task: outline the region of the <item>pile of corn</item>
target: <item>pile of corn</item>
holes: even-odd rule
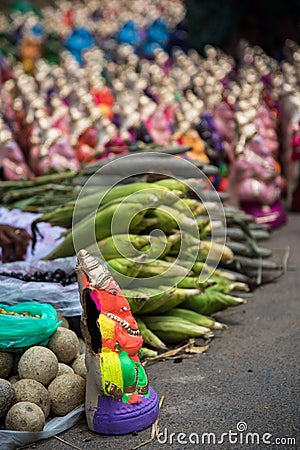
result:
[[[266,258],[272,253],[269,249],[257,246],[257,240],[268,238],[269,233],[266,227],[252,224],[251,218],[236,208],[224,206],[219,212],[219,205],[210,205],[216,213],[214,218],[209,217],[205,202],[190,196],[190,182],[169,178],[150,183],[142,182],[114,186],[108,191],[97,186],[97,192],[70,202],[43,216],[33,223],[33,229],[38,230],[38,222],[45,221],[68,228],[63,242],[48,255],[46,259],[55,259],[74,255],[81,248],[85,248],[92,254],[100,257],[105,261],[129,302],[133,313],[137,319],[145,345],[157,349],[165,349],[167,344],[176,344],[189,338],[211,338],[215,329],[223,330],[227,326],[211,317],[217,312],[227,308],[244,304],[247,293],[252,287],[264,281],[267,272],[280,269],[274,261]],[[224,212],[227,225],[227,240],[225,245],[222,239],[225,235],[224,222],[216,220]]]

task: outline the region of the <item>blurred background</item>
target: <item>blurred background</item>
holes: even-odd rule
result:
[[[186,24],[189,35],[189,44],[202,53],[204,45],[208,43],[219,47],[236,57],[236,46],[240,38],[246,38],[251,45],[259,45],[270,55],[277,59],[282,59],[282,49],[286,38],[299,42],[300,16],[300,0],[246,0],[242,1],[236,0],[185,0],[187,11]]]
[[[186,16],[179,26],[182,39],[187,40],[189,46],[195,47],[201,54],[205,45],[209,44],[220,47],[231,55],[236,56],[238,40],[242,38],[247,39],[251,45],[259,45],[271,56],[279,60],[283,57],[282,49],[286,38],[299,42],[300,36],[300,0],[183,0],[186,10]],[[55,4],[55,0],[33,0],[29,2],[16,0],[2,0],[0,9],[4,11],[21,4],[30,4],[39,8]],[[79,3],[90,4],[91,0],[75,1],[59,2],[59,4],[68,3],[75,6]]]
[[[281,194],[288,199],[287,206],[299,210],[300,112],[300,0],[163,0],[64,0],[9,0],[1,2],[0,16],[0,74],[8,94],[2,101],[7,102],[2,136],[13,174],[0,169],[0,179],[20,177],[20,163],[6,144],[13,136],[24,160],[24,176],[39,176],[48,171],[70,168],[70,152],[75,169],[84,163],[99,159],[114,151],[130,151],[134,145],[185,145],[194,152],[183,156],[216,164],[221,174],[213,178],[214,186],[221,191],[230,190],[231,197],[241,199],[236,193],[238,185],[246,201],[259,198],[255,184],[262,175],[261,186],[269,190],[262,206],[270,206]],[[242,161],[251,142],[251,151],[261,156],[260,166],[267,153],[272,161],[272,177],[262,166],[259,174],[254,171],[244,176],[251,179],[244,189],[235,168]],[[66,142],[58,152],[56,146],[62,134]],[[67,125],[60,124],[67,111],[69,115]],[[49,161],[59,152],[60,162]],[[244,166],[249,170],[249,160]],[[252,155],[251,162],[258,159]]]

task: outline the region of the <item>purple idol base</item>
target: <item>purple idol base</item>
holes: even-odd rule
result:
[[[102,397],[98,396],[98,407],[94,414],[93,423],[94,431],[100,434],[118,435],[136,432],[149,427],[154,423],[157,418],[159,410],[159,403],[157,395],[154,390],[150,387],[150,396],[147,398],[141,396],[141,402],[132,404],[124,403],[107,396]]]
[[[287,219],[287,214],[284,210],[282,205],[281,205],[280,201],[275,202],[272,206],[264,206],[260,204],[262,203],[256,202],[250,202],[242,201],[240,204],[241,208],[247,213],[251,215],[255,218],[255,222],[259,224],[266,224],[274,228],[278,227],[286,223]]]

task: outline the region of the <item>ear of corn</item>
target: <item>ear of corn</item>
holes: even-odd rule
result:
[[[130,258],[138,257],[140,254],[139,250],[143,251],[144,246],[150,241],[150,237],[146,235],[124,234],[118,235],[110,236],[100,241],[92,246],[87,248],[87,251],[91,254],[99,250],[102,256],[105,260],[109,260],[115,258],[123,257]]]
[[[128,283],[125,284],[128,285],[132,280],[138,276],[143,264],[141,260],[140,261],[123,258],[115,258],[108,261],[107,264],[112,273],[113,276],[116,280],[121,286],[123,289],[124,283],[124,276],[128,278]]]
[[[270,257],[272,254],[272,249],[264,247],[257,247],[255,252],[253,249],[250,245],[245,242],[238,242],[230,240],[228,240],[226,244],[234,253],[236,255],[246,256],[250,257],[253,256]]]
[[[171,233],[175,230],[179,229],[189,231],[195,234],[198,233],[197,222],[192,215],[189,217],[177,211],[173,208],[169,206],[165,205],[161,205],[160,207],[155,209],[151,211],[146,215],[149,217],[154,217],[158,219],[158,225],[161,230],[167,233]]]
[[[197,224],[195,219],[192,213],[188,210],[183,214],[174,208],[170,206],[166,205],[161,205],[159,208],[159,212],[163,212],[177,224],[176,228],[178,228],[182,230],[189,230],[194,231],[194,235],[198,230],[197,229]]]
[[[175,219],[168,214],[163,211],[159,209],[155,209],[147,213],[147,217],[154,218],[156,219],[156,222],[155,227],[156,227],[162,230],[166,233],[172,234],[174,231],[178,229],[178,224]]]
[[[146,347],[142,347],[141,350],[141,356],[143,359],[148,358],[153,358],[157,356],[158,354],[158,352],[152,349],[150,349]]]
[[[226,237],[235,241],[239,241],[243,242],[248,240],[247,236],[245,234],[240,228],[234,227],[228,227],[226,231]],[[251,230],[251,232],[253,239],[258,240],[265,240],[269,238],[270,234],[267,230],[263,230],[259,229],[257,230]],[[216,238],[225,236],[224,235],[224,230],[216,230],[218,229],[214,230],[214,237]]]
[[[102,209],[106,206],[121,203],[122,201],[130,203],[142,203],[144,206],[149,205],[153,206],[160,203],[173,204],[177,199],[171,191],[161,186],[155,186],[151,187],[148,183],[137,183],[139,185],[135,184],[114,187],[109,190],[102,188],[97,189],[97,191],[70,201],[63,206],[57,208],[45,214],[34,222],[36,224],[40,222],[48,222],[53,225],[57,225],[68,228],[72,227],[72,218],[76,203],[76,217],[77,221],[87,216],[92,213]]]
[[[221,268],[218,267],[217,269],[205,263],[199,263],[203,265],[202,266],[203,273],[206,274],[212,275],[223,278],[227,280],[233,281],[237,281],[247,283],[249,280],[247,276],[238,272],[232,270]],[[197,264],[199,264],[198,261]]]
[[[145,344],[157,349],[164,350],[167,348],[164,342],[160,340],[160,338],[152,331],[147,327],[143,320],[141,320],[138,316],[136,319],[140,333],[141,333],[143,340]]]
[[[187,275],[190,271],[185,267],[181,266],[177,264],[168,263],[167,261],[159,260],[144,262],[139,273],[139,277],[145,278],[159,276],[168,278],[172,279],[173,277],[175,282],[176,277],[183,277]]]
[[[200,281],[198,277],[186,276],[187,277],[183,277],[177,284],[177,287],[187,289],[198,289],[201,287],[202,289],[205,285],[202,283]]]
[[[180,240],[180,233],[176,233],[166,236],[149,236],[148,242],[145,246],[140,248],[141,251],[145,253],[149,259],[157,258],[161,259],[168,254],[171,248],[174,243]]]
[[[202,240],[200,246],[200,253],[202,253],[206,256],[210,255],[210,260],[219,260],[219,259],[223,262],[229,262],[233,261],[234,257],[234,255],[231,249],[225,245],[219,244],[218,242],[212,241],[208,241]]]
[[[237,267],[241,266],[246,269],[256,269],[261,268],[265,270],[279,270],[280,268],[276,262],[262,258],[259,259],[255,258],[250,258],[242,256],[236,256],[235,260],[234,262]]]
[[[225,294],[235,291],[241,291],[248,292],[249,288],[248,284],[240,282],[232,282],[223,278],[224,277],[211,276],[210,281],[215,284],[213,284],[210,289],[211,291],[215,290],[221,292]]]
[[[240,305],[246,303],[245,300],[238,297],[235,297],[212,290],[208,287],[203,293],[187,300],[182,303],[181,305],[183,308],[192,310],[205,315],[210,315],[227,308]]]
[[[228,329],[226,325],[216,321],[214,318],[200,314],[194,311],[186,309],[180,308],[175,308],[170,311],[168,311],[168,315],[169,315],[187,320],[197,325],[198,325],[211,329],[217,330],[221,330]]]
[[[245,255],[248,253],[248,248],[246,243],[238,242],[230,240],[228,240],[226,244],[234,253],[234,254]]]
[[[174,292],[170,295],[162,305],[155,310],[155,313],[161,314],[165,313],[170,310],[181,304],[188,299],[190,299],[194,297],[199,294],[200,290],[198,289],[188,289],[176,288]],[[143,311],[142,309],[140,313],[144,312]]]
[[[141,248],[141,251],[146,254],[149,259],[153,259],[162,258],[168,253],[170,246],[168,245],[167,247],[167,240],[165,236],[150,236],[148,242],[145,246]]]
[[[137,201],[141,201],[144,195],[144,197],[151,196],[155,196],[157,200],[156,203],[160,205],[173,205],[177,200],[178,202],[178,196],[182,195],[181,191],[180,193],[175,193],[161,186],[153,186],[139,192],[140,191],[138,191],[133,194],[128,196],[129,202],[131,198],[137,198]]]
[[[122,197],[127,197],[132,195],[136,193],[140,194],[141,192],[145,190],[156,195],[159,191],[163,191],[169,193],[169,189],[163,186],[160,186],[154,183],[140,182],[135,182],[137,183],[123,184],[114,186],[109,189],[107,189],[101,199],[101,204],[103,205],[112,201],[113,200],[119,199]],[[172,194],[169,196],[173,198]]]
[[[74,207],[74,202],[68,203],[55,209],[54,210],[44,214],[32,223],[32,230],[39,223],[43,222],[47,222],[54,226],[60,226],[66,228],[70,228],[72,225],[72,218]]]
[[[149,300],[150,294],[147,292],[140,292],[129,289],[122,289],[122,292],[128,301],[131,309],[132,314],[135,314],[139,312],[143,307],[145,303]]]
[[[182,213],[185,214],[187,210],[191,211],[194,217],[198,217],[198,216],[206,213],[206,207],[200,202],[195,199],[186,198],[182,198],[177,201],[173,206],[177,210]]]
[[[190,338],[204,337],[207,338],[213,337],[213,334],[209,328],[208,328],[193,324],[193,323],[184,319],[180,319],[172,316],[165,315],[163,316],[143,316],[143,321],[149,329],[155,333],[163,342],[168,343],[178,343]]]
[[[159,220],[156,218],[152,217],[143,217],[141,221],[137,223],[131,225],[130,229],[132,233],[148,233],[151,229],[155,229],[158,225],[159,224]]]
[[[149,294],[148,300],[144,303],[139,311],[140,314],[150,314],[154,312],[165,304],[168,300],[170,296],[172,296],[176,289],[175,287],[162,286],[158,289],[148,288],[140,289],[136,289],[139,291],[143,290]]]
[[[188,248],[195,246],[199,246],[200,245],[198,237],[193,235],[186,231],[181,231],[181,240],[176,242],[172,245],[172,250],[176,256],[180,250],[182,243]]]
[[[111,225],[113,217],[117,213],[122,220],[114,221],[113,232],[116,234],[130,232],[131,227],[136,227],[141,220],[146,212],[141,204],[125,203],[120,205],[115,203],[100,211],[95,215],[90,216],[76,224],[71,231],[69,231],[64,240],[56,249],[48,255],[45,259],[52,259],[74,255],[75,251],[74,247],[73,240],[83,248],[87,247],[93,243],[93,240],[99,241],[111,235],[112,233]]]
[[[180,180],[172,178],[166,178],[155,182],[154,184],[158,186],[162,186],[174,191],[174,190],[183,192],[184,193],[188,192],[189,188],[188,184]]]

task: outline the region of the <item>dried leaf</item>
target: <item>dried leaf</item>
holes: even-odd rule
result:
[[[168,351],[161,354],[155,357],[150,358],[146,358],[143,363],[144,366],[148,365],[150,363],[162,360],[170,359],[171,358],[178,355],[181,352],[187,348],[188,348],[194,345],[195,341],[194,339],[190,339],[188,343],[184,345]]]
[[[185,351],[188,353],[194,353],[199,354],[203,353],[208,350],[208,345],[204,346],[194,346],[186,349]]]
[[[151,438],[143,442],[137,446],[134,447],[130,450],[136,450],[150,443],[156,438],[158,437],[159,431],[159,415],[156,420],[153,424],[151,430]],[[163,395],[160,399],[159,404],[159,411],[161,408],[164,400],[164,396]]]

